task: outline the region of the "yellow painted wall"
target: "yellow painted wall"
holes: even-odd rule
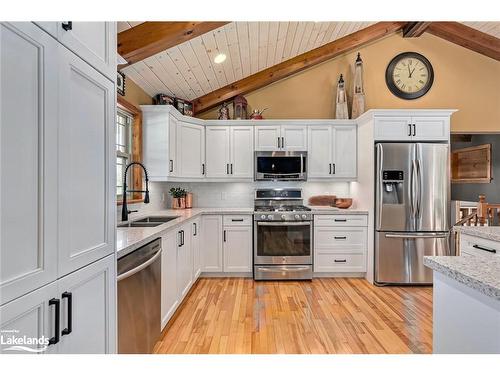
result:
[[[134,82],[130,78],[126,78],[125,94],[126,94],[123,98],[130,103],[137,107],[140,105],[147,105],[152,104],[152,98],[144,91]]]
[[[367,109],[380,108],[454,108],[460,110],[452,116],[452,131],[457,132],[469,131],[474,132],[486,131],[493,132],[500,132],[500,62],[446,41],[438,37],[426,33],[418,38],[402,38],[400,34],[395,34],[333,59],[275,83],[245,95],[251,108],[270,108],[264,113],[266,118],[333,118],[335,109],[334,100],[338,76],[342,73],[346,77],[350,95],[352,92],[353,64],[359,50],[364,62],[364,79]],[[388,63],[397,54],[406,51],[419,52],[428,58],[433,66],[435,75],[433,87],[426,95],[418,99],[409,101],[397,98],[388,89],[385,82],[385,71]],[[216,118],[217,114],[216,110],[211,110],[199,115],[203,118]]]

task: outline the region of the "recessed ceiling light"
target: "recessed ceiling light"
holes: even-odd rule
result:
[[[219,54],[215,56],[214,61],[215,63],[219,64],[225,61],[226,59],[226,55],[223,53],[219,53]]]

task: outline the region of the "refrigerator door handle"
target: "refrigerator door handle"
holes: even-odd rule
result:
[[[416,170],[417,182],[416,207],[416,216],[420,218],[421,216],[421,206],[422,196],[421,198],[422,192],[422,180],[421,167],[421,163],[419,159],[417,159],[416,162]]]
[[[448,238],[448,233],[430,234],[421,234],[401,233],[388,233],[384,235],[387,238],[400,238],[417,239],[422,238],[420,239],[433,238],[437,238],[435,239],[444,238]]]
[[[383,147],[381,144],[377,144],[377,151],[378,149],[377,155],[378,161],[379,185],[378,187],[379,189],[378,208],[377,206],[378,213],[378,221],[377,225],[378,229],[380,229],[382,221],[382,215],[383,193],[383,183],[382,185],[383,177],[383,160],[384,162],[383,153]]]
[[[415,193],[417,181],[416,170],[417,169],[415,160],[412,160],[410,178],[410,203],[411,213],[412,217],[416,218],[416,191]]]

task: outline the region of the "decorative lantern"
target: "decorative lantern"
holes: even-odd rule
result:
[[[345,89],[345,85],[343,77],[341,73],[338,83],[337,87],[336,104],[336,114],[335,118],[338,119],[347,119],[349,118],[347,102],[347,97]]]
[[[359,52],[357,58],[355,62],[354,81],[354,87],[352,109],[352,118],[354,119],[358,117],[365,112],[365,96],[363,84],[363,63]]]
[[[239,95],[234,98],[233,105],[233,118],[237,120],[240,119],[247,119],[247,108],[248,104],[246,99],[243,96]]]

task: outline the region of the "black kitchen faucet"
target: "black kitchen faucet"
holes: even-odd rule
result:
[[[147,171],[145,167],[142,163],[138,162],[132,162],[127,165],[125,169],[123,183],[122,206],[122,221],[128,221],[128,214],[133,212],[137,212],[137,210],[128,210],[127,203],[127,193],[131,192],[132,193],[145,193],[144,199],[144,203],[147,204],[151,201],[149,199],[149,195],[148,180],[149,182]],[[143,169],[145,174],[145,178],[146,190],[127,190],[127,175],[128,169],[133,165],[139,165]]]

